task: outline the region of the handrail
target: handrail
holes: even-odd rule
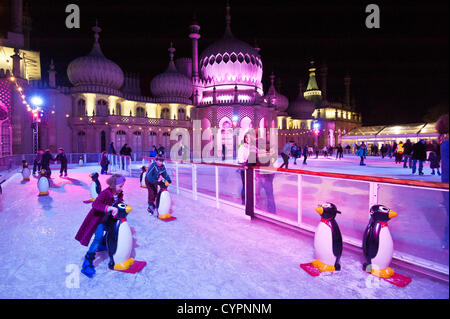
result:
[[[371,176],[363,175],[349,174],[326,172],[318,172],[295,169],[275,168],[268,167],[264,166],[253,166],[252,168],[256,169],[260,169],[283,172],[287,172],[306,175],[312,175],[328,177],[337,178],[366,181],[367,182],[373,182],[395,184],[405,185],[412,186],[434,188],[445,189],[449,190],[449,183],[422,181],[392,178]]]

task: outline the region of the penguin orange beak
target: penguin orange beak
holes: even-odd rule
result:
[[[132,208],[131,207],[127,205],[125,209],[126,213],[128,213],[132,211]]]
[[[319,206],[317,207],[316,208],[316,212],[320,214],[321,215],[322,215],[324,211],[323,208],[324,207]]]
[[[89,177],[93,178],[92,177],[92,173],[88,175],[90,176]]]
[[[397,216],[398,214],[395,212],[391,210],[389,212],[389,218],[392,218]]]

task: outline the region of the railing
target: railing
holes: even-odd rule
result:
[[[327,201],[334,203],[342,213],[336,217],[345,243],[361,248],[364,230],[369,220],[369,210],[372,205],[382,204],[397,212],[398,216],[388,223],[394,242],[394,259],[401,261],[448,276],[449,270],[448,251],[441,248],[445,236],[448,236],[448,206],[449,184],[443,183],[366,176],[261,167],[250,168],[245,176],[252,179],[251,187],[245,187],[245,199],[249,200],[249,192],[252,197],[250,203],[243,204],[241,193],[242,189],[241,166],[232,164],[183,162],[166,160],[165,164],[171,175],[174,188],[177,194],[181,191],[187,191],[195,201],[200,197],[215,201],[217,207],[226,204],[245,210],[247,214],[271,220],[309,231],[313,233],[320,219],[314,208],[319,204]],[[151,158],[143,158],[143,164],[150,164]]]

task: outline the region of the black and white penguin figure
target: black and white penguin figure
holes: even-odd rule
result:
[[[88,201],[93,202],[97,198],[101,191],[101,185],[98,179],[99,178],[99,174],[96,172],[89,174],[92,180],[90,187],[90,200]]]
[[[49,180],[47,176],[47,171],[44,169],[43,168],[40,172],[40,176],[39,176],[37,184],[39,192],[39,196],[44,196],[49,195],[49,190],[50,184]]]
[[[342,254],[343,246],[341,232],[335,219],[336,215],[341,213],[334,204],[326,202],[316,208],[316,212],[321,215],[321,220],[316,229],[314,240],[314,250],[315,260],[311,263],[322,272],[330,272],[339,271],[341,268],[339,261]]]
[[[143,188],[147,188],[145,180],[147,171],[147,167],[146,166],[142,166],[141,168],[140,181],[140,187]]]
[[[373,205],[370,210],[370,219],[363,236],[363,251],[365,259],[363,266],[365,271],[369,272],[378,277],[385,278],[391,278],[394,274],[394,270],[389,267],[393,254],[393,241],[388,226],[388,221],[398,214],[384,205]]]
[[[23,167],[22,170],[23,181],[29,181],[30,179],[31,172],[28,166],[28,164],[24,159],[22,162]]]
[[[134,259],[130,257],[133,244],[133,238],[131,230],[126,218],[129,212],[131,212],[132,208],[124,203],[120,203],[114,206],[118,208],[118,213],[115,217],[108,220],[108,230],[106,240],[110,261],[108,265],[110,269],[119,270],[127,270],[134,263]]]

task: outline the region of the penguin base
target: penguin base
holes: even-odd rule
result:
[[[40,192],[38,196],[44,196],[49,195],[49,194],[48,190],[47,192]]]
[[[313,260],[312,262],[313,266],[317,268],[322,272],[334,272],[336,270],[335,267],[324,263],[318,260]]]
[[[143,188],[147,188],[147,186],[142,185],[139,187]]]
[[[386,279],[391,278],[395,273],[393,269],[389,267],[388,267],[384,269],[373,269],[372,267],[371,274],[374,275],[374,276]]]
[[[160,215],[162,214],[158,215],[158,218],[162,220],[167,222],[170,221],[174,220],[177,218],[172,216],[169,214]]]
[[[134,263],[134,259],[133,258],[129,258],[129,259],[123,262],[124,263],[116,264],[114,266],[114,270],[126,270],[130,268]]]

